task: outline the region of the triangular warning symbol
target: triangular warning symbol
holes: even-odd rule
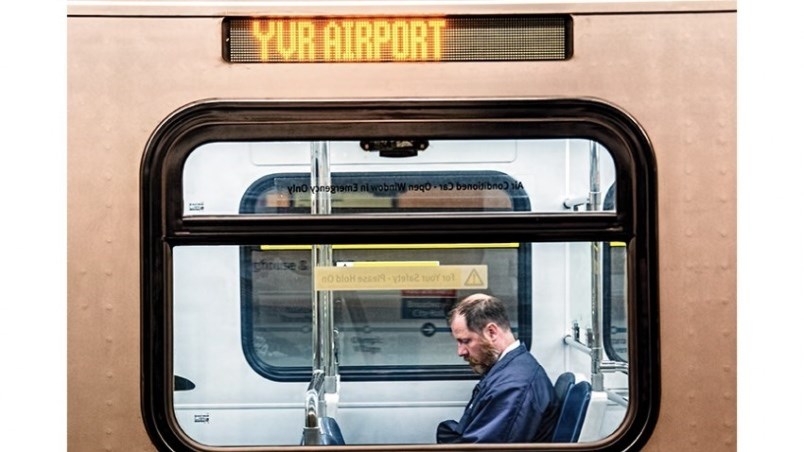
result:
[[[467,279],[464,284],[466,286],[486,286],[482,279],[478,272],[474,268],[469,275]]]

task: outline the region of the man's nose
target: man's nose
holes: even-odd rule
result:
[[[463,345],[458,345],[458,355],[462,357],[463,357],[468,354],[468,352],[467,348]]]

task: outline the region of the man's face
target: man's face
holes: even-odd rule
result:
[[[494,348],[489,340],[483,335],[472,331],[468,329],[464,315],[458,314],[453,319],[451,326],[452,335],[456,340],[458,344],[458,355],[468,362],[475,373],[482,375],[486,373],[496,361],[499,354]]]

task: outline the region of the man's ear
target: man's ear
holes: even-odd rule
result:
[[[484,335],[489,342],[494,342],[500,334],[500,329],[498,325],[493,322],[489,322],[486,326],[483,331]]]

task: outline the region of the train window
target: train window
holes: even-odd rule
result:
[[[334,297],[334,318],[339,339],[337,343],[342,380],[360,378],[377,380],[414,376],[418,370],[431,376],[437,369],[432,366],[458,364],[445,321],[446,313],[454,302],[480,289],[454,289],[423,288],[427,271],[410,274],[389,273],[381,279],[398,286],[392,290],[382,290],[378,287],[365,291],[353,290],[339,291]],[[307,371],[298,376],[308,381],[312,358],[311,312],[310,290],[313,270],[310,264],[311,246],[256,246],[242,249],[241,265],[244,347],[256,369],[270,378],[283,378],[282,368],[302,368]],[[529,344],[529,317],[518,314],[530,310],[529,284],[521,284],[529,279],[529,248],[516,243],[492,244],[378,244],[333,246],[332,256],[336,267],[395,265],[433,267],[457,265],[473,265],[496,269],[487,278],[477,276],[476,285],[498,294],[501,299],[510,301],[508,309],[515,333]],[[374,374],[364,366],[398,366],[397,373]],[[462,365],[457,374],[471,375]]]
[[[606,354],[614,361],[623,362],[628,362],[628,311],[626,293],[623,289],[627,286],[627,256],[625,244],[621,242],[604,243],[602,268],[603,282],[603,337]],[[616,185],[612,185],[607,192],[604,202],[604,207],[610,207],[614,202],[616,191]]]
[[[412,281],[408,290],[357,292],[341,292],[335,301],[342,379],[356,378],[385,379],[438,374],[467,375],[467,368],[456,369],[454,355],[448,336],[433,333],[445,331],[444,318],[449,306],[469,291],[419,289]],[[309,379],[309,367],[312,361],[311,303],[309,293],[311,285],[310,246],[264,246],[242,247],[241,256],[241,292],[243,311],[244,349],[252,366],[269,379]],[[528,197],[514,179],[502,173],[485,171],[407,173],[393,172],[333,173],[332,187],[367,187],[361,191],[333,192],[332,213],[401,211],[408,213],[420,211],[530,211]],[[517,313],[530,311],[530,285],[520,283],[530,280],[529,247],[512,244],[440,244],[343,245],[334,247],[333,258],[336,265],[376,264],[384,262],[420,262],[443,265],[472,263],[506,270],[488,282],[488,289],[508,300],[518,300],[508,308],[511,319],[520,338],[529,343],[530,321]],[[310,182],[310,173],[286,173],[261,177],[246,191],[240,204],[240,213],[310,212],[310,194],[292,195],[281,200],[288,187],[304,187]],[[442,191],[431,186],[461,187],[460,194],[446,201]],[[394,366],[396,371],[378,375],[365,371],[365,366]],[[437,340],[441,347],[432,347]]]
[[[310,181],[311,142],[259,142],[243,143],[221,142],[207,143],[193,150],[184,167],[184,216],[251,214],[274,215],[311,215],[311,195],[326,195],[334,212],[344,214],[381,213],[389,214],[427,212],[566,212],[569,208],[578,213],[589,210],[589,140],[429,140],[409,156],[392,158],[382,151],[366,151],[374,142],[344,141],[326,141],[328,164],[334,179],[326,182]],[[604,184],[611,185],[614,179],[614,164],[610,154],[601,145],[595,165]],[[451,174],[421,174],[427,168],[452,168]],[[252,182],[259,185],[248,188],[248,195],[241,200],[241,195]],[[524,161],[534,161],[535,166],[520,165]],[[558,165],[565,169],[560,174],[553,171]],[[613,202],[604,210],[615,211]],[[604,206],[600,205],[595,210],[602,211]]]
[[[399,450],[435,449],[435,426],[444,419],[459,419],[478,378],[458,355],[445,314],[456,301],[476,292],[488,292],[503,300],[515,334],[541,363],[553,381],[567,371],[590,383],[595,420],[577,441],[616,449],[635,442],[655,420],[658,389],[654,171],[650,145],[628,116],[611,107],[589,101],[421,102],[412,105],[340,103],[201,103],[187,108],[155,132],[143,163],[143,411],[150,434],[171,449],[214,450],[221,448],[297,447],[311,427],[320,437],[325,419],[336,419],[348,445],[393,445]]]

